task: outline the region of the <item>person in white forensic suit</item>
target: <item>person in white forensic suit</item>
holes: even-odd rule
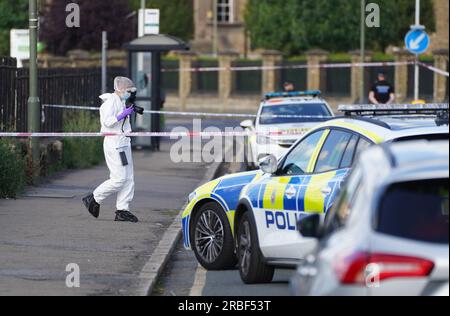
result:
[[[110,195],[117,194],[116,213],[115,221],[124,222],[138,222],[138,218],[130,212],[130,204],[134,197],[135,184],[134,179],[134,170],[130,138],[123,135],[118,136],[107,136],[104,140],[104,153],[106,162],[110,172],[110,179],[101,184],[93,193],[83,198],[83,202],[91,215],[98,219],[100,212],[100,206]],[[136,90],[134,83],[130,79],[123,77],[117,77],[114,81],[114,86],[115,92],[101,95],[100,97],[104,102],[100,109],[101,133],[128,133],[132,131],[130,121],[130,117],[134,111],[133,105],[127,108],[126,102]]]

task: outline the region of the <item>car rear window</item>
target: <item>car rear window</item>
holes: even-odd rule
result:
[[[449,244],[449,179],[443,179],[419,181],[401,183],[392,185],[386,192],[383,197],[379,208],[377,228],[378,232],[398,237],[427,242],[441,244]]]
[[[449,140],[449,134],[426,134],[424,135],[420,135],[404,137],[394,140],[394,142],[398,142],[413,141],[419,140],[436,141]]]
[[[292,123],[315,122],[325,121],[329,119],[332,115],[324,103],[311,104],[313,103],[306,103],[304,104],[295,104],[273,105],[264,106],[261,112],[260,124],[264,125],[279,124]],[[304,118],[294,116],[296,116],[307,116]],[[283,116],[281,117],[270,117],[272,116]],[[293,116],[295,117],[288,117]]]

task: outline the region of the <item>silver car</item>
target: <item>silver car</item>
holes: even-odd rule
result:
[[[362,154],[348,181],[336,206],[325,218],[319,215],[311,215],[301,220],[298,226],[303,236],[319,239],[317,249],[298,268],[291,282],[291,288],[294,295],[321,296],[325,295],[340,296],[420,296],[449,295],[449,141],[432,142],[422,141],[372,147]]]

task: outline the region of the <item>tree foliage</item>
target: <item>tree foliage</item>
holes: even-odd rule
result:
[[[124,43],[134,38],[136,30],[135,21],[130,14],[132,12],[129,0],[113,0],[103,1],[81,0],[59,0],[57,1],[52,1],[44,8],[41,22],[40,39],[45,42],[48,50],[53,53],[64,55],[68,50],[75,49],[82,49],[90,51],[99,51],[101,48],[101,35],[102,31],[108,31],[108,40],[110,49],[121,48]],[[66,18],[69,13],[65,11],[68,3],[77,3],[80,7],[80,28],[68,28],[66,25]]]
[[[9,50],[10,44],[9,38],[11,29],[27,28],[28,14],[28,0],[1,0],[0,3],[0,55],[9,55]]]
[[[360,28],[360,0],[285,0],[281,1],[275,0],[249,0],[245,17],[246,25],[251,37],[252,45],[256,48],[274,49],[279,50],[289,55],[297,54],[312,48],[320,48],[335,52],[346,51],[359,48]],[[370,1],[379,4],[381,12],[381,28],[367,28],[367,47],[374,50],[384,50],[389,44],[401,45],[404,36],[414,22],[415,0],[375,0]],[[422,4],[422,18],[429,31],[434,29],[434,16],[432,0],[424,0]]]
[[[147,8],[161,9],[161,33],[175,36],[187,41],[193,38],[194,25],[193,8],[193,0],[152,0],[147,2]],[[136,10],[140,8],[140,0],[132,0],[132,7]]]

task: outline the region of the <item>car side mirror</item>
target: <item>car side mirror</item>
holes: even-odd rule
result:
[[[242,122],[241,121],[240,126],[244,129],[252,128],[254,125],[252,120],[246,120]]]
[[[274,174],[277,172],[278,168],[278,162],[277,158],[273,155],[269,155],[259,160],[259,166],[262,171],[266,174]]]
[[[323,216],[319,214],[309,214],[298,221],[297,227],[299,232],[303,237],[319,239],[322,237],[323,220]]]

